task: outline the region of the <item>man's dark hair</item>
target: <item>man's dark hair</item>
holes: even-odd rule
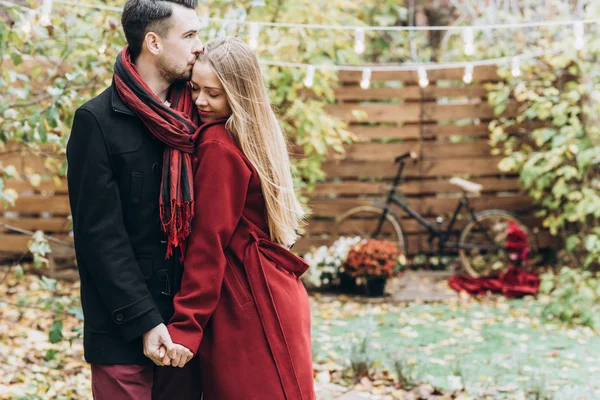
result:
[[[145,35],[151,31],[162,37],[167,35],[172,26],[170,19],[172,12],[172,5],[177,4],[186,8],[195,9],[198,4],[198,0],[127,0],[124,7],[121,20],[126,39],[129,45],[132,61],[135,61],[140,54]]]

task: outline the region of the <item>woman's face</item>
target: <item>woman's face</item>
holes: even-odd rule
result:
[[[222,84],[211,66],[207,63],[203,62],[196,62],[193,69],[191,81],[192,91],[192,97],[196,105],[203,123],[213,121],[219,119],[228,118],[232,112]]]

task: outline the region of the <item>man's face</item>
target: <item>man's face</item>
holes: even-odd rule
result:
[[[173,12],[171,16],[171,29],[166,37],[161,38],[162,50],[159,56],[157,67],[163,78],[172,83],[179,81],[189,81],[191,77],[193,67],[198,55],[202,53],[203,49],[203,45],[198,36],[200,29],[200,21],[195,11],[191,9],[177,5],[173,5]]]

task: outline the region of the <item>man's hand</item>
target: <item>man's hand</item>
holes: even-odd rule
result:
[[[165,347],[162,347],[161,350],[165,351],[166,355],[164,356],[162,361],[164,365],[170,365],[174,367],[178,367],[183,368],[193,357],[193,353],[189,349],[182,345],[174,343],[171,350],[167,351]]]
[[[166,355],[177,350],[171,340],[170,335],[164,323],[162,323],[150,330],[143,335],[143,339],[144,355],[151,359],[157,366],[171,365],[170,359]]]

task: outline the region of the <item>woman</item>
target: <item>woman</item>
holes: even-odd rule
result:
[[[191,84],[192,96],[202,120],[195,156],[194,189],[194,217],[184,256],[184,271],[181,288],[174,300],[175,313],[168,326],[173,342],[184,346],[198,355],[205,400],[277,399],[298,400],[314,399],[308,296],[298,277],[307,269],[306,263],[285,249],[294,243],[303,212],[294,192],[289,159],[283,134],[271,107],[256,56],[240,39],[220,38],[210,43],[194,67]],[[173,365],[180,366],[188,359],[180,354],[173,358]]]

